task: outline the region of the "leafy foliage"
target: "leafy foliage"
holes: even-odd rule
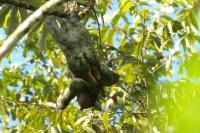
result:
[[[76,107],[77,103],[73,101],[63,112],[57,111],[54,104],[59,94],[69,85],[71,78],[63,53],[57,46],[44,27],[43,20],[38,21],[18,44],[15,50],[1,61],[0,70],[0,131],[23,132],[111,132],[156,132],[199,132],[199,118],[198,114],[199,110],[199,55],[198,53],[200,40],[199,23],[199,5],[200,1],[190,0],[176,0],[172,1],[168,0],[113,0],[96,0],[95,10],[100,23],[101,33],[100,37],[98,33],[98,24],[94,14],[90,14],[87,19],[82,19],[91,34],[99,56],[103,63],[107,64],[121,76],[120,82],[113,86],[105,89],[105,91],[99,99],[98,104],[103,108],[103,112],[94,109],[80,110]],[[31,11],[8,4],[2,4],[0,0],[0,45],[16,28],[23,21],[31,14]],[[26,3],[39,7],[46,1],[44,0],[27,0]],[[59,6],[55,11],[63,11],[63,6]],[[87,0],[81,0],[84,4]]]

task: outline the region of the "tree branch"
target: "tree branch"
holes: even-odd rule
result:
[[[27,18],[23,23],[18,26],[16,30],[12,33],[2,45],[0,48],[0,60],[15,47],[17,43],[30,29],[30,27],[34,25],[38,20],[43,18],[44,17],[44,13],[49,10],[49,9],[54,7],[65,2],[66,0],[50,0],[43,5]]]
[[[34,11],[38,9],[39,8],[23,1],[15,0],[0,0],[0,3],[8,4],[11,5],[21,8],[29,10]],[[52,15],[63,18],[67,18],[70,16],[68,14],[61,12],[53,11],[51,12],[44,12],[44,15]]]
[[[17,0],[0,0],[0,4],[1,3],[12,5],[16,7],[17,7],[33,11],[37,10],[39,7],[34,6],[26,2]],[[44,12],[44,15],[52,15],[63,18],[69,18],[69,15],[65,13],[56,11],[51,11],[53,12]],[[88,5],[83,3],[78,2],[76,3],[85,7],[88,7]],[[81,14],[82,16],[82,13]]]

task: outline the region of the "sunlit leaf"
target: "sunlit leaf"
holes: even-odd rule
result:
[[[133,5],[133,2],[130,1],[128,2],[121,7],[121,13],[123,14],[127,12]]]
[[[88,116],[84,116],[82,117],[76,121],[75,125],[78,125],[84,122],[86,118],[87,120]]]
[[[113,44],[113,42],[115,31],[116,30],[112,29],[110,30],[109,31],[107,41],[108,44],[112,46]]]
[[[128,83],[130,83],[134,81],[135,79],[135,74],[136,74],[132,64],[128,63],[124,65],[119,69],[118,68],[118,73],[121,74],[125,74],[125,81]]]
[[[123,37],[121,40],[120,46],[123,47],[125,46],[127,38],[126,40],[126,37]]]
[[[8,14],[11,8],[11,6],[4,6],[0,11],[0,17],[1,15],[0,20],[0,26],[3,26],[3,24],[5,20],[6,15]]]
[[[140,13],[141,18],[146,20],[149,19],[149,11],[147,10],[142,10]]]
[[[119,22],[119,20],[121,16],[121,14],[118,14],[114,16],[111,22],[112,22],[113,25],[117,25]]]
[[[184,51],[186,52],[186,42],[184,38],[181,39],[182,46]]]
[[[199,29],[199,22],[197,16],[198,16],[194,11],[190,11],[190,17],[192,25],[197,29]]]
[[[138,42],[138,46],[137,44],[135,51],[134,49],[134,54],[138,59],[141,55],[143,44],[141,41],[139,44]]]
[[[101,31],[102,38],[101,36],[103,43],[105,41],[107,36],[107,32],[109,29],[109,27],[108,26],[104,26]]]
[[[84,127],[83,129],[89,133],[96,133],[92,128],[88,127]]]
[[[108,129],[109,125],[109,119],[108,112],[105,111],[103,114],[103,122],[106,129]]]

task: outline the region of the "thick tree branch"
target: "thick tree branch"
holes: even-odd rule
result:
[[[38,7],[37,7],[25,2],[16,0],[0,0],[0,3],[8,4],[21,8],[29,10],[34,11],[38,9]],[[68,18],[70,16],[65,13],[53,11],[51,12],[44,12],[44,15],[52,15],[64,18]]]
[[[23,23],[19,25],[15,31],[10,35],[0,48],[0,60],[15,47],[17,43],[30,29],[30,27],[34,25],[38,20],[43,18],[44,17],[44,13],[49,10],[49,9],[54,7],[65,2],[66,0],[50,0],[43,5],[27,18]]]
[[[26,2],[17,0],[0,0],[0,4],[1,3],[12,5],[16,7],[17,7],[29,10],[34,11],[38,9],[38,7],[32,5]],[[63,18],[69,18],[69,15],[65,13],[56,11],[51,11],[53,12],[44,12],[44,15],[52,15]],[[87,2],[90,4],[79,3],[79,2],[76,4],[80,5],[85,6],[83,7],[90,9],[88,8],[93,7],[94,3],[95,2],[89,2],[91,1]],[[84,12],[80,12],[80,13],[79,15],[83,17],[86,13]]]

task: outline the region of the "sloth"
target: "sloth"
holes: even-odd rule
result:
[[[45,22],[45,26],[51,35],[55,40],[63,52],[67,61],[68,67],[73,76],[72,75],[72,80],[69,86],[57,99],[57,107],[62,110],[66,108],[72,99],[77,96],[77,101],[81,109],[85,109],[94,106],[98,98],[100,92],[104,86],[110,86],[116,83],[119,79],[119,75],[111,70],[104,64],[100,64],[100,61],[98,60],[96,52],[94,48],[93,42],[90,35],[88,31],[81,22],[77,12],[72,11],[69,18],[65,19],[59,19],[54,16],[50,16],[46,18]]]

